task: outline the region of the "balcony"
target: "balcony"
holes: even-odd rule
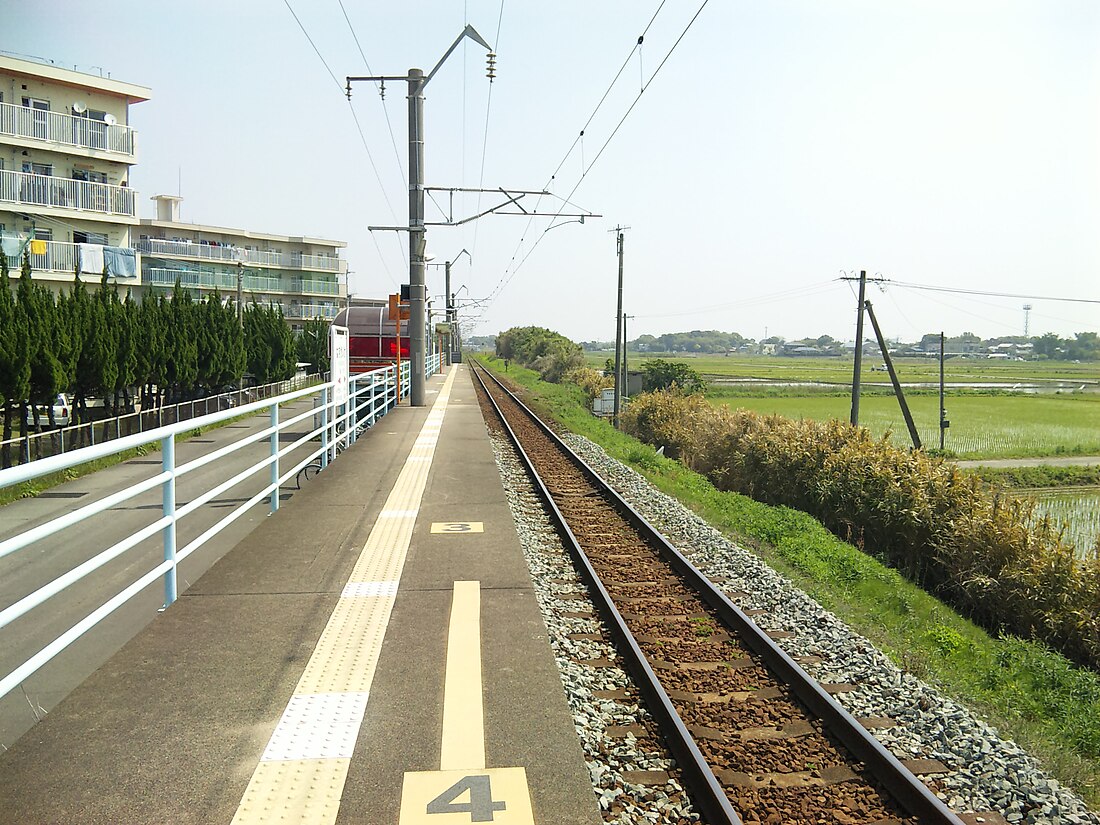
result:
[[[46,241],[46,252],[42,254],[29,254],[30,263],[33,271],[48,272],[63,272],[72,277],[78,260],[77,245],[73,243],[54,241]],[[17,277],[22,261],[21,257],[14,258],[8,255],[8,265],[13,277]]]
[[[338,313],[339,309],[335,304],[293,304],[283,310],[286,318],[291,319],[323,318],[327,320],[333,320]]]
[[[27,204],[103,214],[135,217],[135,192],[131,189],[98,182],[84,181],[39,174],[0,170],[0,202]]]
[[[38,140],[91,150],[98,150],[118,153],[134,159],[134,131],[130,126],[111,125],[99,120],[40,110],[7,103],[0,103],[0,134],[34,140]]]
[[[302,293],[326,295],[339,295],[339,284],[334,280],[299,279],[292,282],[292,291]]]
[[[221,272],[154,267],[145,267],[142,274],[142,283],[173,288],[178,278],[183,287],[212,290],[216,288],[222,291],[235,293],[237,284],[237,275],[234,271]],[[338,295],[338,286],[335,282],[305,281],[298,279],[286,279],[267,275],[244,272],[242,291],[246,294],[256,293],[299,294],[308,292]],[[314,287],[305,288],[308,284]]]
[[[264,266],[340,272],[340,260],[337,256],[319,255],[309,255],[287,252],[251,250],[229,245],[211,245],[193,242],[149,238],[138,241],[135,248],[144,254],[173,258],[185,258],[236,263],[239,255],[243,254],[243,263]]]

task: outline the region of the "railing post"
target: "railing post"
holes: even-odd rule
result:
[[[323,450],[321,456],[321,464],[323,469],[328,466],[329,454],[328,399],[328,387],[323,387],[321,393],[321,398],[322,444]]]
[[[359,397],[359,385],[353,377],[349,382],[349,415],[348,420],[349,444],[354,443],[357,437],[357,429]]]
[[[270,412],[270,423],[272,430],[270,442],[272,461],[270,468],[270,483],[274,486],[270,495],[270,509],[272,513],[279,509],[279,484],[280,472],[279,449],[279,408],[277,403],[271,405]]]
[[[176,600],[177,594],[176,563],[176,522],[175,518],[176,494],[174,435],[167,435],[162,440],[162,471],[171,474],[162,485],[162,515],[171,519],[163,530],[163,540],[164,560],[170,562],[172,566],[164,573],[164,585],[165,595],[164,608],[168,607]]]

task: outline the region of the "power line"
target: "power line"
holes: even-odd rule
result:
[[[567,196],[562,201],[568,203],[588,174],[602,155],[625,121],[688,32],[708,4],[710,0],[703,0],[703,2],[642,88],[600,149]],[[536,239],[531,248],[511,274],[499,284],[490,297],[495,297],[504,289],[545,237],[545,232]],[[635,48],[641,43],[642,37]],[[658,13],[663,4],[658,7]],[[557,217],[553,216],[551,222]]]
[[[883,279],[880,283],[911,289],[951,293],[1020,299],[1083,303],[1100,304],[1100,299],[1090,299],[1024,294],[1008,293],[926,285]]]
[[[284,0],[284,3],[292,15],[319,59],[320,59],[326,70],[341,93],[343,93],[343,87],[331,69],[318,48],[293,9],[288,0]]]
[[[350,100],[348,100],[348,105],[362,144],[392,218],[396,221],[396,215],[387,194],[386,189],[370,149],[361,125]],[[288,0],[284,0],[284,3],[294,18],[300,29],[343,96],[344,88],[336,77],[329,65],[290,4]],[[357,46],[359,40],[355,37]],[[352,30],[353,37],[355,38],[354,30]],[[386,267],[387,274],[389,274],[388,267]]]
[[[547,190],[583,138],[585,132],[596,116],[632,58],[638,49],[659,13],[665,4],[666,0],[661,0],[642,33],[638,38],[610,83],[586,121],[578,132],[577,136],[542,188]],[[533,215],[527,222],[521,233],[520,238],[509,262],[509,266],[514,262],[535,219]],[[505,287],[511,278],[507,276],[507,266],[505,272],[489,296],[490,300]],[[541,203],[541,195],[535,204],[535,212]],[[513,273],[514,274],[530,254],[530,251]],[[555,220],[556,216],[550,219],[550,225]]]
[[[404,179],[404,168],[401,163],[400,155],[387,108],[383,100],[380,97],[380,102],[382,107],[387,127],[395,154],[395,158],[399,171],[399,178]],[[369,75],[374,75],[373,71],[370,67],[369,63],[342,1],[338,0],[340,7],[364,64]]]

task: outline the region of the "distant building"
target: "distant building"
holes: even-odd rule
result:
[[[266,305],[279,305],[292,328],[299,328],[305,320],[313,318],[333,319],[346,300],[346,262],[339,258],[338,250],[347,246],[344,241],[280,235],[181,222],[179,211],[180,197],[159,194],[153,198],[157,205],[157,219],[141,219],[135,247],[140,254],[142,287],[152,293],[171,293],[177,281],[200,300],[217,290],[222,297],[235,297],[240,276],[243,304],[254,301]]]
[[[99,282],[105,263],[120,283],[137,283],[137,267],[131,244],[131,228],[137,224],[136,193],[128,186],[131,168],[136,162],[135,134],[129,123],[129,105],[150,99],[150,90],[146,87],[63,68],[55,65],[0,55],[0,242],[12,270],[17,273],[24,250],[29,250],[34,279],[48,282],[56,289],[71,283],[78,264],[86,281]]]

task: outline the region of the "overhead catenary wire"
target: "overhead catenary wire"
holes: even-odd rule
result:
[[[661,0],[642,33],[637,39],[613,78],[571,144],[542,188],[548,189],[575,150],[582,142],[584,134],[600,110],[623,73],[665,4],[666,0]],[[489,296],[494,298],[506,285],[505,279],[508,275],[508,269],[517,257],[536,217],[531,216],[526,223],[504,273]],[[533,211],[537,211],[541,201],[541,196],[537,200]],[[550,218],[549,224],[553,223],[557,216]]]
[[[665,65],[710,1],[704,0],[697,10],[633,101],[578,180],[562,202],[569,202],[588,174],[598,161],[641,98]],[[539,245],[545,236],[544,231],[535,241],[531,248],[511,273],[499,283],[490,296],[492,300],[503,291]],[[550,218],[551,222],[560,216],[561,208],[558,213]],[[640,38],[634,49],[640,44],[642,38]]]
[[[490,82],[486,103],[485,122],[483,130],[483,145],[481,155],[478,188],[483,190],[489,131],[492,97],[494,84]],[[480,221],[473,221],[473,237],[472,246],[473,250],[470,256],[472,269],[481,258],[477,255],[477,247]],[[495,50],[499,53],[501,32],[505,0],[501,0],[495,37],[492,42]],[[478,193],[476,212],[481,213],[482,199],[482,194]]]
[[[367,157],[391,216],[396,223],[396,214],[388,195],[380,173],[356,113],[349,99],[348,106]],[[343,97],[346,91],[339,81],[326,60],[288,0],[284,0],[285,5],[331,78]],[[403,260],[407,262],[407,258],[403,246],[399,244],[403,254]],[[388,266],[386,268],[387,274],[389,274]]]

